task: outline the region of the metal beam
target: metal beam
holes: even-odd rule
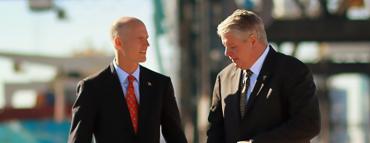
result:
[[[276,43],[287,41],[297,42],[306,41],[320,41],[343,42],[357,42],[370,41],[370,20],[359,20],[333,19],[319,19],[315,20],[307,19],[303,19],[301,20],[276,20],[266,29],[269,41],[278,42]]]
[[[322,74],[331,75],[343,73],[356,73],[369,74],[370,72],[370,63],[317,63],[315,64],[307,64],[308,66],[314,74]]]

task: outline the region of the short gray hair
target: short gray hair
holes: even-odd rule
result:
[[[242,9],[237,9],[229,16],[223,21],[219,24],[217,28],[217,32],[219,36],[223,36],[226,33],[235,30],[239,32],[246,34],[244,35],[255,33],[258,39],[263,42],[267,44],[267,38],[266,33],[264,28],[264,24],[261,18],[257,15],[254,12]]]

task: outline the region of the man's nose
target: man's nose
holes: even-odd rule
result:
[[[230,56],[231,54],[231,53],[230,49],[226,47],[224,53],[225,56]]]
[[[146,47],[149,47],[150,45],[147,39],[145,43]]]

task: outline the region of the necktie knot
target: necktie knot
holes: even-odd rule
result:
[[[253,72],[251,70],[247,69],[248,70],[244,70],[243,84],[246,84],[244,83],[248,80],[250,80],[251,75],[252,77]]]
[[[250,76],[254,73],[249,69],[245,71],[245,75],[247,78],[252,77]]]
[[[129,83],[133,83],[133,82],[135,79],[136,78],[132,75],[130,75],[126,78],[128,78]]]

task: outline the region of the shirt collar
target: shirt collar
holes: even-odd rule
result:
[[[113,64],[119,78],[120,83],[122,84],[126,81],[128,76],[129,76],[129,74],[118,66],[118,64],[114,61],[113,60]],[[135,71],[134,71],[132,75],[134,76],[136,81],[139,81],[140,73],[140,67],[139,65]]]
[[[269,45],[268,44],[267,48],[265,48],[264,52],[262,54],[252,66],[250,69],[253,73],[255,76],[256,74],[257,78],[261,70],[263,63],[265,60],[270,49]]]

